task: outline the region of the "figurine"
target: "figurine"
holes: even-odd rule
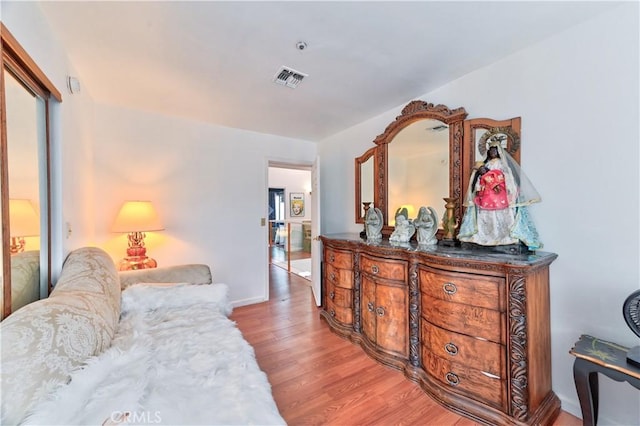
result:
[[[381,231],[383,226],[383,216],[380,208],[372,207],[367,210],[365,217],[365,226],[367,238],[368,241],[378,241],[382,239],[382,235]]]
[[[434,245],[438,243],[436,236],[438,219],[435,209],[431,207],[424,207],[424,206],[419,209],[418,217],[413,222],[414,225],[417,231],[417,240],[419,245]]]
[[[498,138],[492,138],[489,144],[486,159],[477,163],[471,176],[465,202],[466,209],[458,236],[459,241],[474,243],[485,246],[496,246],[523,243],[532,251],[542,247],[537,231],[528,213],[527,206],[534,203],[541,201],[539,194],[524,174],[517,163],[502,146]]]
[[[402,215],[407,219],[409,219],[409,216],[407,207],[401,207],[397,209],[394,216],[394,217],[397,222],[398,216]]]
[[[409,242],[411,238],[415,232],[415,227],[411,221],[402,214],[398,214],[396,217],[395,229],[394,230],[389,238],[389,241],[402,243]]]

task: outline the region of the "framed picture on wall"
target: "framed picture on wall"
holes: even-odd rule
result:
[[[290,193],[290,217],[304,217],[305,213],[304,208],[305,208],[304,193]]]

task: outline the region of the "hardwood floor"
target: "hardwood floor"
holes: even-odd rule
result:
[[[477,425],[473,421],[460,416],[440,406],[428,396],[414,383],[406,379],[400,372],[376,363],[358,347],[330,332],[325,322],[321,321],[307,281],[270,264],[270,298],[268,302],[236,308],[231,316],[249,343],[254,347],[258,363],[268,376],[275,400],[282,416],[289,425],[429,425],[440,426],[451,425],[464,426]],[[563,411],[554,426],[581,426],[581,420]]]
[[[287,252],[282,246],[276,245],[271,245],[270,248],[270,261],[286,261],[287,256]],[[308,251],[293,251],[289,253],[290,260],[293,260],[310,258],[312,254]]]

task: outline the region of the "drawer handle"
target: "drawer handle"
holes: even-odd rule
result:
[[[383,307],[379,307],[376,309],[376,313],[379,317],[383,317],[385,314],[385,309]]]
[[[454,356],[457,355],[458,351],[458,349],[456,345],[450,342],[450,343],[445,344],[444,347],[445,351],[450,355]]]
[[[331,300],[333,300],[335,296],[335,294],[332,290],[332,292],[330,292],[329,296]]]
[[[331,317],[335,317],[336,313],[335,314],[335,310],[331,309],[330,311],[330,315]]]
[[[330,254],[329,259],[332,264],[335,260],[335,258],[334,254]]]
[[[490,378],[495,379],[500,379],[500,376],[495,375],[484,371],[481,371],[482,374]]]
[[[460,381],[458,376],[455,374],[451,372],[447,372],[445,376],[445,379],[450,385],[455,386],[459,385]]]
[[[448,282],[447,282],[443,284],[443,291],[449,295],[452,295],[456,293],[457,292],[457,288],[455,284]]]
[[[335,282],[336,281],[336,277],[335,273],[332,272],[330,275],[330,280]]]
[[[373,274],[378,274],[379,272],[379,267],[376,265],[372,265],[371,270]]]
[[[367,305],[368,310],[369,312],[373,312],[374,308],[374,306],[373,302],[369,302]]]

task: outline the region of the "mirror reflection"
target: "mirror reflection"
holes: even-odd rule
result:
[[[27,89],[5,68],[4,74],[6,113],[7,153],[9,204],[9,221],[11,272],[11,310],[13,311],[40,298],[41,279],[40,275],[40,246],[41,224],[40,219],[39,146],[44,144],[44,129],[45,111],[44,100]]]
[[[447,125],[440,121],[432,119],[417,120],[401,130],[388,145],[388,191],[387,216],[389,226],[395,226],[395,213],[398,208],[407,208],[410,219],[414,219],[421,206],[433,207],[441,219],[445,211],[443,198],[449,197],[449,129]]]
[[[361,194],[360,217],[364,217],[365,213],[365,207],[369,207],[373,202],[374,198],[373,185],[374,180],[373,176],[374,176],[373,172],[374,162],[373,157],[369,157],[366,161],[361,164]]]
[[[374,187],[374,176],[375,148],[371,148],[361,156],[355,159],[355,182],[356,196],[355,211],[356,223],[364,223],[364,218],[369,207],[373,206],[376,201]]]

